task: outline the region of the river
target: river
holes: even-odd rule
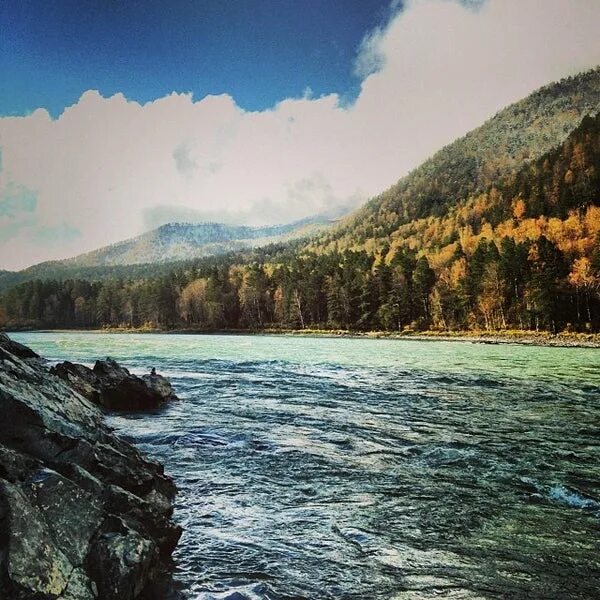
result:
[[[53,361],[69,360],[92,364],[96,358],[111,356],[138,374],[153,367],[170,378],[181,399],[152,414],[109,416],[110,425],[163,465],[179,486],[175,517],[185,530],[175,554],[176,578],[183,598],[249,600],[549,598],[600,598],[600,350],[432,341],[280,336],[103,334],[53,332],[12,335]]]

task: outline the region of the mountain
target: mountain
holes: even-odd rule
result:
[[[258,227],[230,225],[211,222],[195,224],[185,223],[170,223],[131,239],[116,243],[70,259],[59,261],[63,266],[79,267],[133,265],[148,263],[163,263],[187,260],[251,248],[311,235],[331,224],[330,219],[323,217],[314,217],[283,225]]]
[[[0,300],[0,321],[12,326],[77,327],[119,326],[208,329],[231,328],[318,328],[364,330],[469,330],[526,329],[590,333],[600,330],[600,68],[545,87],[502,111],[479,128],[446,147],[385,192],[348,217],[313,237],[194,260],[183,264],[134,265],[126,267],[92,267],[96,269],[127,269],[125,279],[53,281],[33,281],[11,287]]]
[[[177,223],[167,224],[136,237],[120,242],[68,259],[43,262],[19,271],[0,270],[0,290],[6,289],[23,282],[35,279],[76,279],[97,280],[128,277],[143,278],[168,272],[173,269],[175,263],[186,263],[195,259],[223,254],[310,237],[330,227],[338,216],[337,212],[303,219],[289,224],[259,227],[229,225],[220,223]]]

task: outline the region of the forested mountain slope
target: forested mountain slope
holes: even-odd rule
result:
[[[593,70],[546,86],[500,112],[481,126],[444,148],[396,184],[345,219],[340,225],[317,241],[315,245],[340,249],[366,247],[372,249],[378,240],[385,240],[401,226],[416,219],[443,215],[453,206],[497,184],[500,180],[522,168],[523,164],[545,154],[561,144],[580,123],[585,115],[595,115],[600,109],[600,66]]]
[[[258,227],[230,225],[219,223],[175,223],[167,224],[138,236],[68,259],[43,262],[19,271],[0,271],[0,292],[20,283],[37,279],[78,279],[96,281],[114,278],[129,278],[140,279],[165,274],[196,259],[246,250],[310,237],[328,228],[335,222],[337,215],[332,214],[306,218],[289,224]]]
[[[148,263],[137,265],[93,266],[83,266],[65,264],[61,261],[50,261],[34,265],[20,271],[0,271],[0,293],[21,283],[38,279],[62,281],[60,280],[77,279],[92,281],[99,281],[107,279],[131,278],[138,279],[161,275],[171,271],[179,265],[175,263],[152,264]]]

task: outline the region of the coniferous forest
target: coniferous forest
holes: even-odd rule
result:
[[[3,293],[0,305],[0,324],[9,327],[75,328],[130,327],[208,329],[263,329],[267,328],[377,330],[493,330],[514,329],[591,332],[600,330],[600,116],[585,116],[565,140],[538,158],[495,169],[474,185],[470,159],[451,157],[451,167],[432,175],[427,163],[389,191],[332,229],[314,238],[162,267],[153,277],[151,268],[124,269],[111,277],[35,279],[11,287]],[[452,196],[456,201],[441,201]]]

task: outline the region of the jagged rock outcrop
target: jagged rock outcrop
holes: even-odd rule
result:
[[[42,360],[28,349],[0,334],[0,540],[0,598],[19,600],[129,600],[137,597],[169,569],[170,556],[180,536],[180,528],[171,522],[173,498],[176,492],[173,482],[165,475],[161,466],[146,459],[132,446],[119,438],[104,424],[101,411],[66,382],[49,373]]]
[[[125,411],[154,409],[165,402],[176,398],[169,381],[161,375],[154,373],[139,377],[132,374],[125,368],[112,359],[108,358],[104,360],[97,360],[93,369],[80,364],[76,364],[66,361],[51,368],[51,373],[68,382],[79,393],[89,400],[109,410],[121,410]]]

